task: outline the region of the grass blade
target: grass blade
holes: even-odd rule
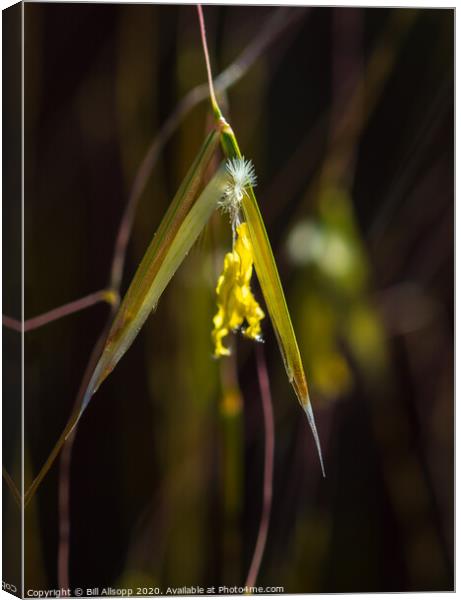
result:
[[[113,322],[101,355],[89,382],[81,403],[73,412],[65,428],[39,473],[25,494],[25,505],[29,502],[41,482],[53,463],[63,445],[77,424],[92,396],[131,345],[151,311],[156,305],[161,295],[209,219],[224,191],[227,180],[224,164],[219,168],[200,195],[199,191],[211,159],[218,145],[220,135],[214,130],[206,139],[197,157],[185,178],[162,221],[137,270]]]
[[[226,178],[223,166],[218,170],[196,201],[197,193],[210,160],[217,146],[218,134],[214,131],[208,138],[177,193],[142,260],[120,307],[110,331],[107,342],[89,385],[82,406],[82,412],[100,385],[113,369],[134,340],[150,312],[156,305],[165,288],[202,230],[209,218],[223,192]]]
[[[135,276],[113,324],[104,350],[91,381],[81,411],[86,407],[92,394],[96,392],[99,386],[113,369],[132,343],[150,312],[156,305],[162,293],[194,243],[214,210],[227,182],[227,177],[224,166],[221,166],[182,222],[175,237],[168,241],[168,247],[161,263],[157,259],[157,252],[154,256],[148,251]]]
[[[278,271],[264,224],[253,189],[249,188],[248,193],[243,195],[242,204],[243,212],[247,223],[253,248],[255,269],[280,348],[288,378],[306,415],[313,434],[319,457],[323,475],[325,476],[325,472],[319,438],[310,401],[307,382],[295,334],[286,302]],[[241,157],[237,141],[230,126],[221,125],[221,141],[223,150],[227,157]]]

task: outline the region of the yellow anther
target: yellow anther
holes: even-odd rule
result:
[[[259,340],[261,336],[261,329],[260,322],[265,316],[251,290],[250,283],[253,270],[253,254],[247,224],[242,222],[236,229],[236,238],[232,252],[227,253],[224,260],[224,268],[216,287],[218,311],[213,320],[214,328],[212,334],[214,345],[214,357],[226,356],[230,354],[230,350],[223,345],[223,340],[230,332],[239,329],[245,320],[248,326],[243,330],[243,334],[250,339]]]

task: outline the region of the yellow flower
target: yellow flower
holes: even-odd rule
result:
[[[214,353],[215,357],[226,356],[230,355],[230,350],[223,345],[223,339],[231,332],[241,327],[246,319],[247,326],[243,331],[244,336],[257,341],[261,339],[261,329],[260,322],[265,316],[251,290],[250,283],[253,270],[253,254],[247,226],[245,222],[236,227],[236,238],[232,251],[226,254],[224,261],[224,268],[216,287],[218,311],[213,320],[214,328],[212,334],[215,349]]]

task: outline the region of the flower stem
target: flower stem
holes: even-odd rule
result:
[[[216,98],[212,75],[211,66],[208,49],[206,31],[205,24],[202,7],[199,3],[197,9],[199,20],[201,37],[204,54],[206,65],[210,97],[212,107],[216,120],[222,119],[222,114],[218,104]]]

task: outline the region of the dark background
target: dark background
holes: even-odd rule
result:
[[[326,463],[327,478],[323,481],[308,426],[288,382],[269,321],[264,321],[265,353],[272,387],[276,443],[272,518],[258,585],[282,586],[292,593],[453,590],[453,153],[453,10],[297,8],[298,18],[284,30],[222,101],[245,156],[253,159],[258,177],[257,195],[280,270],[306,370]],[[213,362],[210,335],[214,305],[215,270],[231,241],[223,218],[218,215],[171,283],[137,340],[93,400],[82,421],[74,447],[71,475],[70,583],[75,587],[132,586],[243,585],[251,561],[261,512],[264,433],[253,344],[239,339],[234,353],[239,387],[232,377],[232,367]],[[25,5],[25,270],[25,314],[28,318],[107,286],[116,231],[137,169],[152,139],[185,93],[206,78],[195,6],[64,4]],[[38,472],[69,416],[91,350],[106,321],[109,307],[101,304],[26,334],[26,483]],[[206,135],[208,108],[204,101],[187,116],[163,151],[141,198],[133,229],[122,286],[124,292],[162,216]],[[26,586],[58,587],[58,464],[54,465],[26,512]],[[257,36],[275,7],[210,6],[204,8],[213,70],[217,75]]]

